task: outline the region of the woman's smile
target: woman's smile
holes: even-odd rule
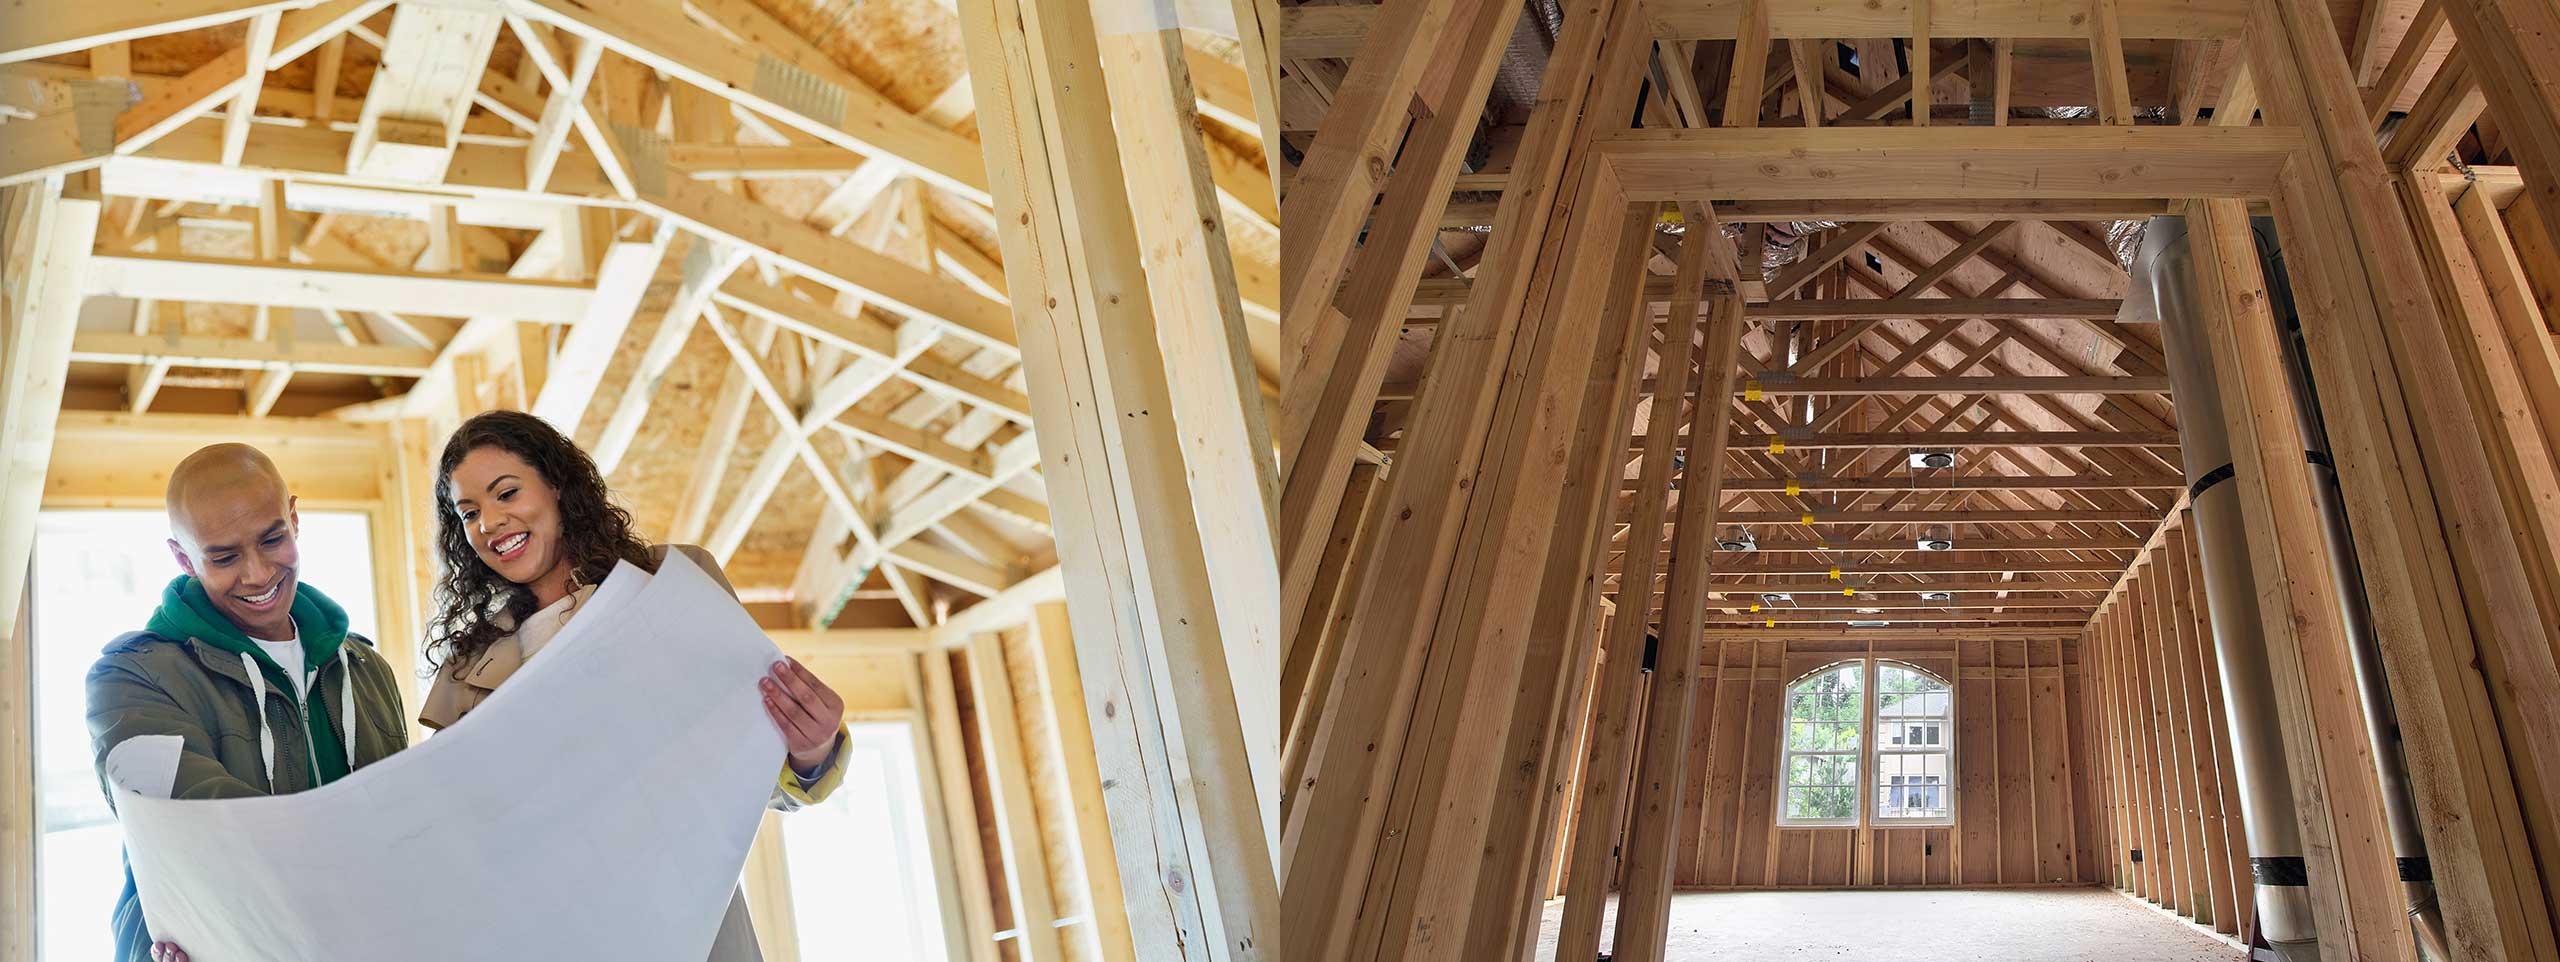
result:
[[[491,551],[500,561],[512,561],[522,556],[526,546],[530,540],[530,534],[526,532],[519,532],[494,539],[490,544]]]

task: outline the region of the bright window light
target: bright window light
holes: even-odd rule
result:
[[[33,551],[31,610],[35,664],[35,735],[39,814],[38,956],[48,962],[107,962],[114,957],[108,921],[123,878],[121,833],[95,776],[85,714],[85,678],[103,649],[114,637],[143,627],[168,581],[181,573],[166,547],[168,523],[162,511],[69,510],[41,512]],[[362,514],[302,512],[298,543],[304,577],[346,608],[354,631],[372,638],[377,628],[368,522]]]
[[[904,722],[858,722],[851,725],[843,762],[847,767],[842,785],[827,801],[780,819],[800,958],[806,962],[946,962],[947,954],[920,790],[922,776],[911,725]]]

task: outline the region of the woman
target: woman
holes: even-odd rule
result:
[[[629,514],[611,502],[603,479],[590,458],[548,423],[525,412],[493,411],[466,420],[444,447],[438,466],[439,542],[445,562],[426,650],[440,668],[419,715],[429,728],[448,727],[491,694],[517,667],[555,636],[620,561],[654,572],[670,550],[680,551],[728,588],[717,562],[698,547],[647,545],[632,533]],[[836,756],[843,742],[843,703],[836,693],[794,660],[784,660],[759,681],[765,708],[783,735],[789,754],[769,805],[784,812],[823,800],[843,777]],[[710,956],[712,962],[760,959],[742,898],[735,893]]]
[[[484,700],[563,628],[620,561],[654,572],[670,550],[681,552],[728,589],[718,563],[696,546],[647,545],[632,533],[628,513],[613,504],[593,460],[547,423],[524,412],[494,411],[468,419],[453,435],[440,456],[436,505],[443,570],[436,593],[438,609],[428,629],[427,651],[439,668],[419,714],[420,723],[435,730],[451,726]],[[843,703],[836,693],[795,660],[778,661],[759,682],[765,708],[783,735],[789,753],[769,805],[784,812],[823,800],[842,779]],[[710,962],[761,962],[742,896],[735,891],[710,954]],[[174,944],[156,944],[153,958],[186,962]]]

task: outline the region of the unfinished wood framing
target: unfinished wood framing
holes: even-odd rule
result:
[[[1482,166],[1448,177],[1443,78],[1478,47],[1456,39],[1468,9],[1303,6],[1283,12],[1282,132],[1304,150],[1361,130],[1370,171],[1333,152],[1285,211],[1319,212],[1324,270],[1305,276],[1293,328],[1323,339],[1356,329],[1370,353],[1310,352],[1294,370],[1324,388],[1329,444],[1289,448],[1281,525],[1296,532],[1289,609],[1324,621],[1295,635],[1336,647],[1300,659],[1281,857],[1298,959],[1516,957],[1552,934],[1559,958],[1595,955],[1614,890],[1617,959],[1659,959],[1669,888],[2108,884],[2235,938],[2249,936],[2256,905],[2219,650],[2188,490],[2219,465],[2187,465],[2160,334],[2118,319],[2149,283],[2127,269],[2141,218],[2184,214],[2206,270],[2219,371],[2275,678],[2247,692],[2282,721],[2281,762],[2251,775],[2291,785],[2323,950],[2407,959],[2409,939],[2352,660],[2343,634],[2247,218],[2272,213],[2293,283],[2455,957],[2535,957],[2550,943],[2555,659],[2560,382],[2548,321],[2560,288],[2553,223],[2549,5],[2515,0],[2158,2],[2146,0],[1812,7],[1754,0],[1652,0],[1568,8],[1555,42],[1503,66],[1544,72],[1537,98],[1493,86],[1474,136]],[[1944,825],[1779,825],[1787,785],[1778,765],[1788,684],[1842,658],[1913,663],[1952,686],[1951,816]],[[1703,312],[1686,267],[1701,230],[1737,240],[1734,300],[1748,307],[1733,359],[1692,372],[1666,367],[1716,347],[1685,339]],[[1627,432],[1601,445],[1586,432],[1618,415],[1618,342],[1657,323]],[[1364,512],[1337,509],[1352,471],[1383,469],[1385,491]],[[1501,790],[1550,792],[1538,805],[1477,798],[1483,762],[1508,766]],[[1340,284],[1353,249],[1408,258]],[[1397,32],[1424,15],[1449,18],[1436,44]],[[1642,109],[1619,99],[1625,70],[1647,79]],[[1611,503],[1586,514],[1591,457]],[[1398,193],[1408,171],[1443,188],[1420,200]],[[1672,478],[1720,477],[1712,504]],[[1557,895],[1561,928],[1540,933],[1539,902]],[[1352,296],[1404,313],[1343,317]]]

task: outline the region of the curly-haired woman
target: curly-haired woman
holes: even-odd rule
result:
[[[509,675],[554,637],[620,561],[654,572],[670,550],[680,552],[727,587],[717,563],[699,547],[649,545],[633,534],[629,514],[614,504],[592,459],[548,423],[522,412],[494,411],[471,418],[459,427],[441,453],[436,478],[442,570],[426,648],[439,667],[419,717],[430,729],[448,727],[490,695]],[[835,692],[795,661],[786,659],[759,681],[765,708],[782,733],[789,753],[770,804],[784,812],[822,800],[842,778],[843,704]],[[710,957],[713,962],[760,959],[743,901],[734,893]]]

